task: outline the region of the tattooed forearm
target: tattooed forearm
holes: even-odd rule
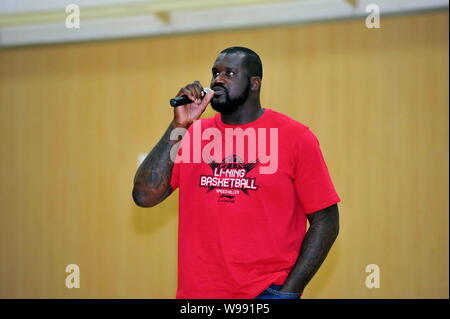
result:
[[[339,232],[339,216],[337,203],[323,210],[307,215],[310,225],[303,241],[299,256],[294,266],[286,280],[281,290],[292,292],[302,292],[306,286],[318,270],[325,259]]]
[[[170,160],[170,152],[173,147],[178,147],[179,145],[173,146],[178,142],[170,139],[170,133],[174,128],[171,123],[163,136],[158,143],[148,155],[137,170],[134,180],[134,186],[132,194],[134,200],[137,205],[144,207],[150,207],[156,205],[170,195],[172,191],[170,184],[171,176],[174,163]]]

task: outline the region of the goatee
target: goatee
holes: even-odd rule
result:
[[[247,99],[249,94],[250,88],[250,83],[248,83],[242,94],[234,98],[230,98],[228,91],[223,87],[224,92],[222,96],[214,97],[211,101],[211,106],[214,110],[223,114],[230,114],[237,110]],[[224,99],[224,101],[219,102],[218,99]]]

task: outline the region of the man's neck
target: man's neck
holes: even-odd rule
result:
[[[256,103],[245,103],[236,109],[233,113],[225,114],[221,113],[221,119],[223,123],[231,125],[240,125],[249,123],[254,121],[260,117],[264,112],[260,105],[259,101]]]

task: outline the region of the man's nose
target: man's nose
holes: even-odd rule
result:
[[[214,79],[213,77],[213,85],[218,84],[224,84],[225,82],[225,77],[223,72],[219,73]]]

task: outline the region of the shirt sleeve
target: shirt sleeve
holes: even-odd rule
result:
[[[314,213],[341,201],[335,189],[328,171],[317,137],[307,128],[298,141],[297,148],[294,182],[296,191],[305,214]]]

